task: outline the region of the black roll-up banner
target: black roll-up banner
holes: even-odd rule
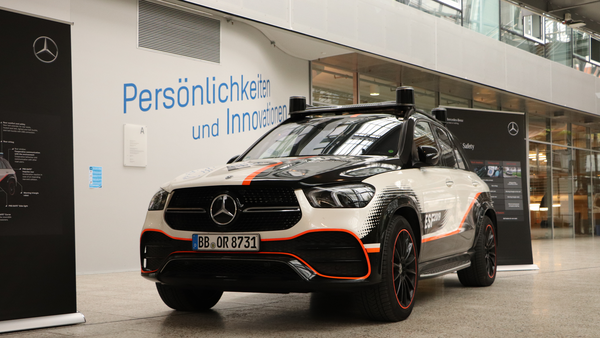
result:
[[[483,110],[453,108],[447,107],[447,126],[458,139],[475,172],[488,184],[497,214],[498,226],[498,263],[502,265],[514,265],[533,264],[529,218],[528,188],[527,181],[527,154],[525,117],[523,113],[502,112]]]
[[[0,10],[0,226],[0,330],[3,322],[20,319],[76,313],[74,212],[71,48],[70,25],[6,11]]]

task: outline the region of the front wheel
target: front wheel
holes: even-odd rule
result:
[[[382,279],[381,283],[364,289],[358,292],[357,299],[362,311],[367,317],[376,320],[397,322],[406,319],[412,311],[418,283],[417,268],[417,255],[413,232],[408,222],[404,217],[396,216],[388,226],[382,245]]]
[[[8,194],[11,196],[15,195],[17,189],[16,187],[16,183],[14,179],[12,179],[8,181]]]
[[[475,253],[471,260],[471,267],[458,271],[458,276],[461,283],[465,286],[488,286],[494,283],[496,275],[497,264],[496,245],[496,238],[494,226],[490,218],[485,216],[483,220],[483,225],[484,227],[478,237],[475,246]]]
[[[202,290],[178,287],[156,283],[157,290],[161,298],[165,304],[173,309],[180,311],[201,311],[210,309],[219,301],[223,293],[222,291]]]

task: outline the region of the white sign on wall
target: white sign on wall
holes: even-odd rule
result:
[[[143,125],[125,124],[124,127],[124,166],[145,167],[147,166],[147,127]]]

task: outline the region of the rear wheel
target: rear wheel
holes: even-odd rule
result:
[[[461,283],[465,286],[489,286],[495,281],[497,264],[496,247],[496,239],[494,227],[490,218],[486,216],[483,220],[484,227],[482,233],[479,234],[475,248],[475,252],[469,268],[458,271],[458,276]]]
[[[413,232],[408,222],[404,217],[396,216],[391,222],[386,231],[382,245],[382,281],[378,284],[361,290],[357,295],[358,302],[363,313],[371,319],[385,321],[400,321],[406,319],[412,311],[418,282],[417,271],[417,255]]]
[[[210,309],[219,301],[223,293],[222,291],[202,290],[172,286],[156,283],[157,290],[161,298],[165,304],[173,309],[180,311],[201,311]]]

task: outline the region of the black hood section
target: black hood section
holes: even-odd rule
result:
[[[312,156],[309,157],[282,159],[280,163],[261,172],[253,178],[250,184],[255,185],[288,182],[304,186],[316,186],[326,184],[348,182],[359,182],[369,177],[386,172],[400,169],[398,158],[392,158],[381,156]]]

